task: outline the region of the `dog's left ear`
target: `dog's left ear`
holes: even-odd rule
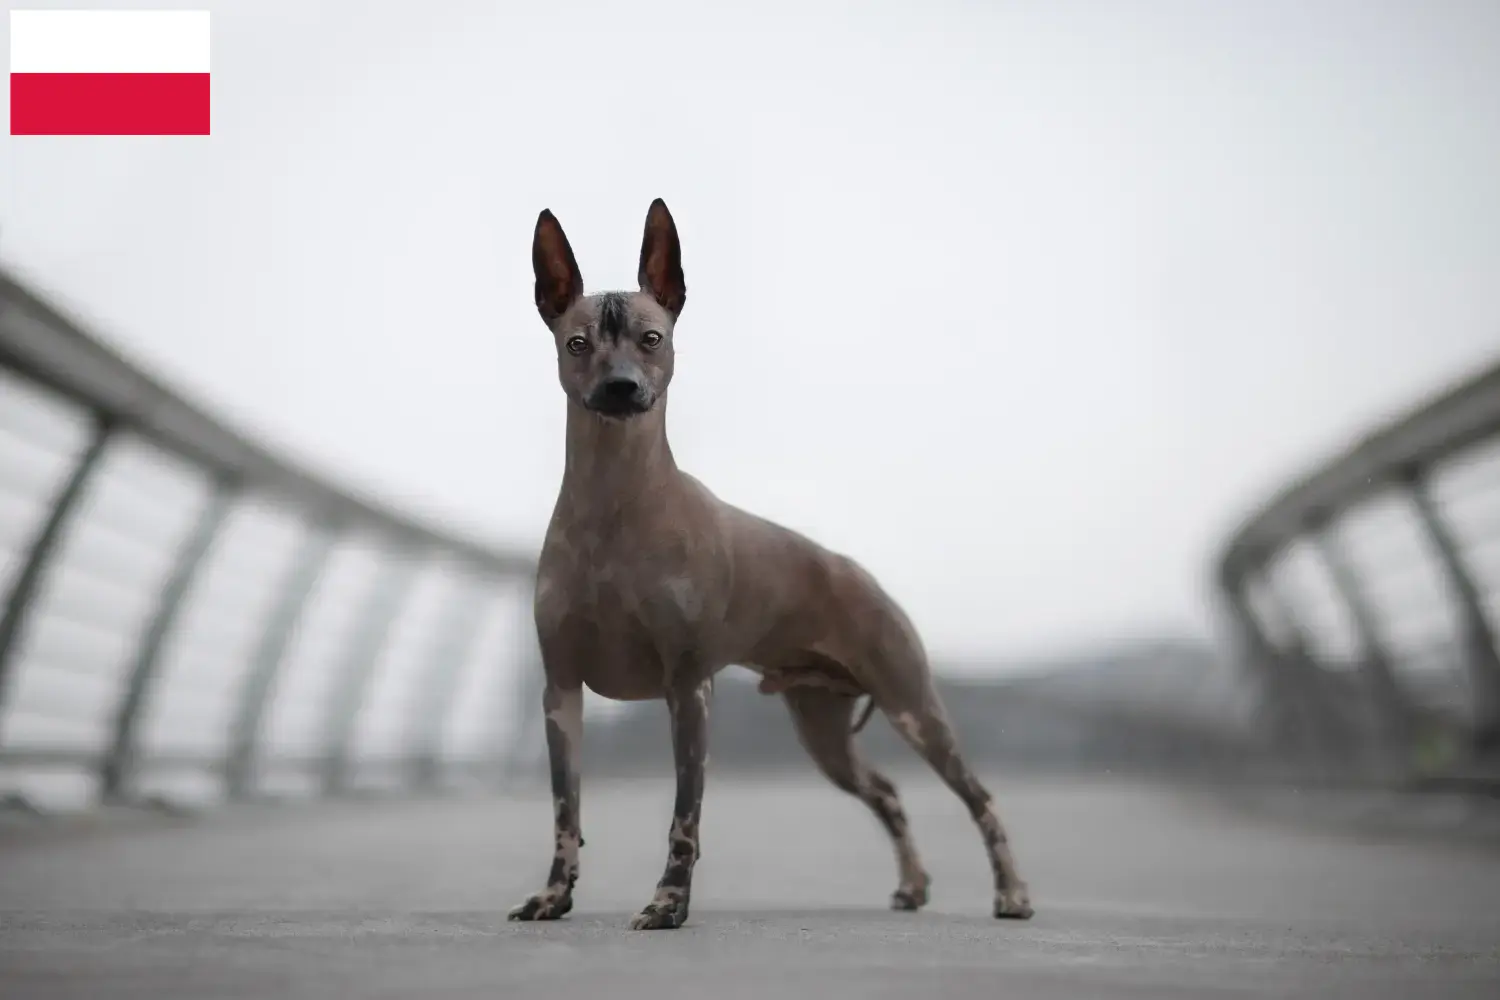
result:
[[[664,201],[659,197],[651,203],[646,219],[638,273],[638,279],[641,290],[650,294],[675,320],[684,307],[686,294],[685,280],[681,262],[681,249],[675,223]]]

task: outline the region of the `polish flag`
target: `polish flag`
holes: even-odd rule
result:
[[[208,11],[152,10],[14,10],[10,12],[10,134],[16,135],[210,135],[210,28]]]

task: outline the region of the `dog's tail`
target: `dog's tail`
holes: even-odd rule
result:
[[[856,734],[860,732],[868,722],[872,715],[875,708],[875,701],[873,696],[867,696],[868,700],[862,714],[853,725],[851,730],[851,734]]]

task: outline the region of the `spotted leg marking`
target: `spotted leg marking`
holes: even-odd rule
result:
[[[693,685],[681,684],[669,690],[667,700],[671,718],[671,727],[677,778],[677,789],[669,835],[668,859],[652,901],[632,919],[631,928],[637,930],[678,928],[687,921],[693,868],[700,854],[699,829],[707,756],[707,734],[713,680],[709,679]]]
[[[900,881],[891,898],[891,909],[911,911],[919,909],[928,902],[931,880],[922,865],[909,830],[909,825],[894,785],[880,773],[865,767],[855,793],[876,815],[885,827],[893,841],[897,854]]]
[[[902,711],[890,713],[891,722],[906,740],[932,767],[965,804],[981,833],[993,872],[995,891],[993,914],[996,918],[1028,919],[1034,914],[1027,885],[1019,875],[1005,831],[992,797],[960,756],[953,731],[936,693],[929,691],[920,711]]]
[[[891,898],[891,908],[899,910],[916,910],[928,902],[930,879],[921,862],[895,786],[884,776],[865,764],[853,740],[852,721],[857,697],[830,691],[810,688],[792,688],[784,694],[799,740],[820,770],[836,787],[860,799],[874,814],[890,835],[897,858],[899,883]]]
[[[543,702],[554,809],[555,849],[546,887],[509,912],[508,919],[523,921],[559,919],[573,907],[572,892],[579,872],[579,850],[583,844],[579,816],[580,780],[578,761],[582,735],[582,687],[564,689],[549,683],[544,691]]]

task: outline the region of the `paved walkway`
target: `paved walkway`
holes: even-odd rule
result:
[[[1039,912],[1025,924],[990,920],[987,871],[977,835],[959,805],[925,773],[900,776],[920,847],[935,879],[933,904],[919,915],[884,910],[895,868],[878,825],[859,805],[815,780],[747,781],[711,776],[691,923],[679,932],[626,931],[628,916],[647,899],[664,859],[670,785],[585,783],[583,869],[574,916],[558,924],[509,925],[503,912],[540,883],[550,854],[550,805],[544,796],[230,809],[195,821],[149,820],[111,827],[0,837],[0,995],[9,1000],[219,1000],[223,998],[678,998],[737,1000],[927,997],[1162,1000],[1211,997],[1404,998],[1500,996],[1500,856],[1477,848],[1353,839],[1345,834],[1247,818],[1187,795],[1126,783],[1024,781],[991,775]]]

